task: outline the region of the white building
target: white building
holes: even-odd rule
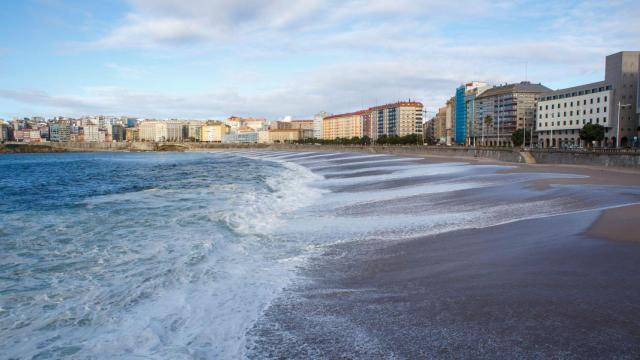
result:
[[[147,141],[162,142],[168,140],[167,126],[166,122],[160,121],[144,121],[139,124],[139,137],[140,141]]]
[[[575,87],[557,90],[542,94],[539,98],[537,106],[537,121],[538,143],[541,147],[553,147],[586,146],[580,139],[579,132],[586,123],[599,124],[605,127],[605,138],[610,138],[615,132],[611,119],[612,87],[602,82],[597,82]]]
[[[85,125],[84,127],[83,125],[84,138],[84,142],[103,142],[104,140],[104,134],[99,132],[99,126],[97,125]]]
[[[323,129],[323,118],[333,115],[331,114],[323,111],[315,115],[313,121],[313,137],[317,139],[322,139]]]

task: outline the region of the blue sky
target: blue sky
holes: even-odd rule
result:
[[[431,111],[444,104],[459,83],[475,80],[497,84],[527,79],[555,89],[603,79],[604,56],[622,50],[640,50],[640,1],[464,1],[351,0],[335,1],[131,0],[111,1],[7,0],[0,2],[0,118],[41,115],[46,116],[118,115],[166,118],[222,118],[232,115],[307,118],[320,111],[341,112],[403,99],[421,100]]]

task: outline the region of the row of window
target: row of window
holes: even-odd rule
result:
[[[613,89],[611,85],[606,85],[608,86],[596,88],[583,90],[570,93],[563,94],[544,97],[540,100],[551,100],[567,98],[578,96],[605,91]]]
[[[574,107],[574,102],[572,101],[570,102],[564,102],[564,108],[570,107]],[[600,103],[601,101],[601,97],[597,97],[595,102]],[[556,108],[560,109],[563,105],[560,103],[558,103]],[[580,106],[580,102],[579,100],[575,102],[575,106],[579,106]],[[604,102],[608,102],[608,96],[604,96]],[[594,104],[594,100],[592,97],[589,102],[590,104]],[[544,106],[545,110],[549,110],[549,106],[548,104]],[[583,105],[587,105],[587,101],[585,98],[583,101]],[[555,109],[555,104],[551,104],[551,109]],[[539,105],[539,110],[543,110],[543,105]]]
[[[569,120],[569,126],[574,125],[574,120]],[[580,120],[575,120],[575,125],[580,125]],[[582,119],[582,125],[586,124],[587,123],[586,119]],[[600,124],[600,118],[596,118],[596,124]],[[607,122],[606,118],[602,118],[602,122],[603,124]],[[562,121],[562,125],[565,126],[567,125],[567,121],[565,120],[566,121]],[[551,122],[551,126],[555,126],[557,122]],[[542,122],[539,122],[538,125],[539,128],[542,127]],[[549,126],[547,121],[544,123],[544,127]],[[593,123],[593,119],[589,119],[588,123]],[[560,121],[558,121],[556,125],[561,126]]]
[[[569,111],[569,116],[574,116],[574,112],[573,111]],[[603,107],[603,113],[607,112],[607,106]],[[575,112],[576,117],[577,116],[581,115],[579,110]],[[589,114],[594,114],[593,109],[589,109]],[[600,113],[600,107],[596,108],[596,113]],[[582,115],[586,115],[587,114],[586,110],[583,110]],[[561,113],[557,111],[557,117],[561,117]],[[563,116],[566,117],[567,115],[567,111],[563,112]],[[544,114],[544,118],[548,118],[549,116],[548,115],[550,114]],[[554,118],[555,113],[551,113],[551,118]],[[539,114],[539,119],[543,119],[542,114]]]

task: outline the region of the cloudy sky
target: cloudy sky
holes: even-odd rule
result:
[[[10,119],[15,116],[74,116],[99,114],[167,118],[223,118],[231,115],[306,118],[320,111],[343,112],[402,99],[420,99],[430,111],[442,105],[460,83],[472,80],[500,83],[527,80],[558,88],[603,79],[604,56],[622,50],[640,50],[640,0],[621,1],[466,0],[343,0],[339,1],[303,0],[128,0],[96,1],[74,0],[2,0],[0,4],[0,118]]]

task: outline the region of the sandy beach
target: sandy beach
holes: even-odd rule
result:
[[[438,186],[449,179],[473,179],[483,187],[373,201],[340,208],[336,215],[354,219],[370,214],[424,214],[425,218],[444,213],[486,212],[491,220],[476,226],[472,219],[453,230],[394,241],[383,235],[332,244],[302,270],[302,279],[286,289],[283,295],[269,307],[252,330],[251,355],[256,358],[524,358],[639,358],[640,354],[640,247],[638,227],[640,217],[640,173],[585,167],[500,164],[486,161],[471,161],[473,173],[461,175],[433,174],[367,181],[368,177],[395,173],[394,167],[380,164],[407,165],[406,159],[397,163],[379,162],[385,158],[342,160],[333,155],[320,164],[306,165],[329,181],[360,180],[328,187],[336,194],[359,194],[363,192],[392,191],[427,184]],[[459,158],[414,158],[412,163],[427,166],[465,161]],[[560,209],[547,212],[525,211],[545,208],[541,204],[554,204]],[[493,214],[498,209],[520,201],[525,205]],[[287,159],[305,165],[303,157],[292,156]],[[522,210],[524,215],[509,215]]]

